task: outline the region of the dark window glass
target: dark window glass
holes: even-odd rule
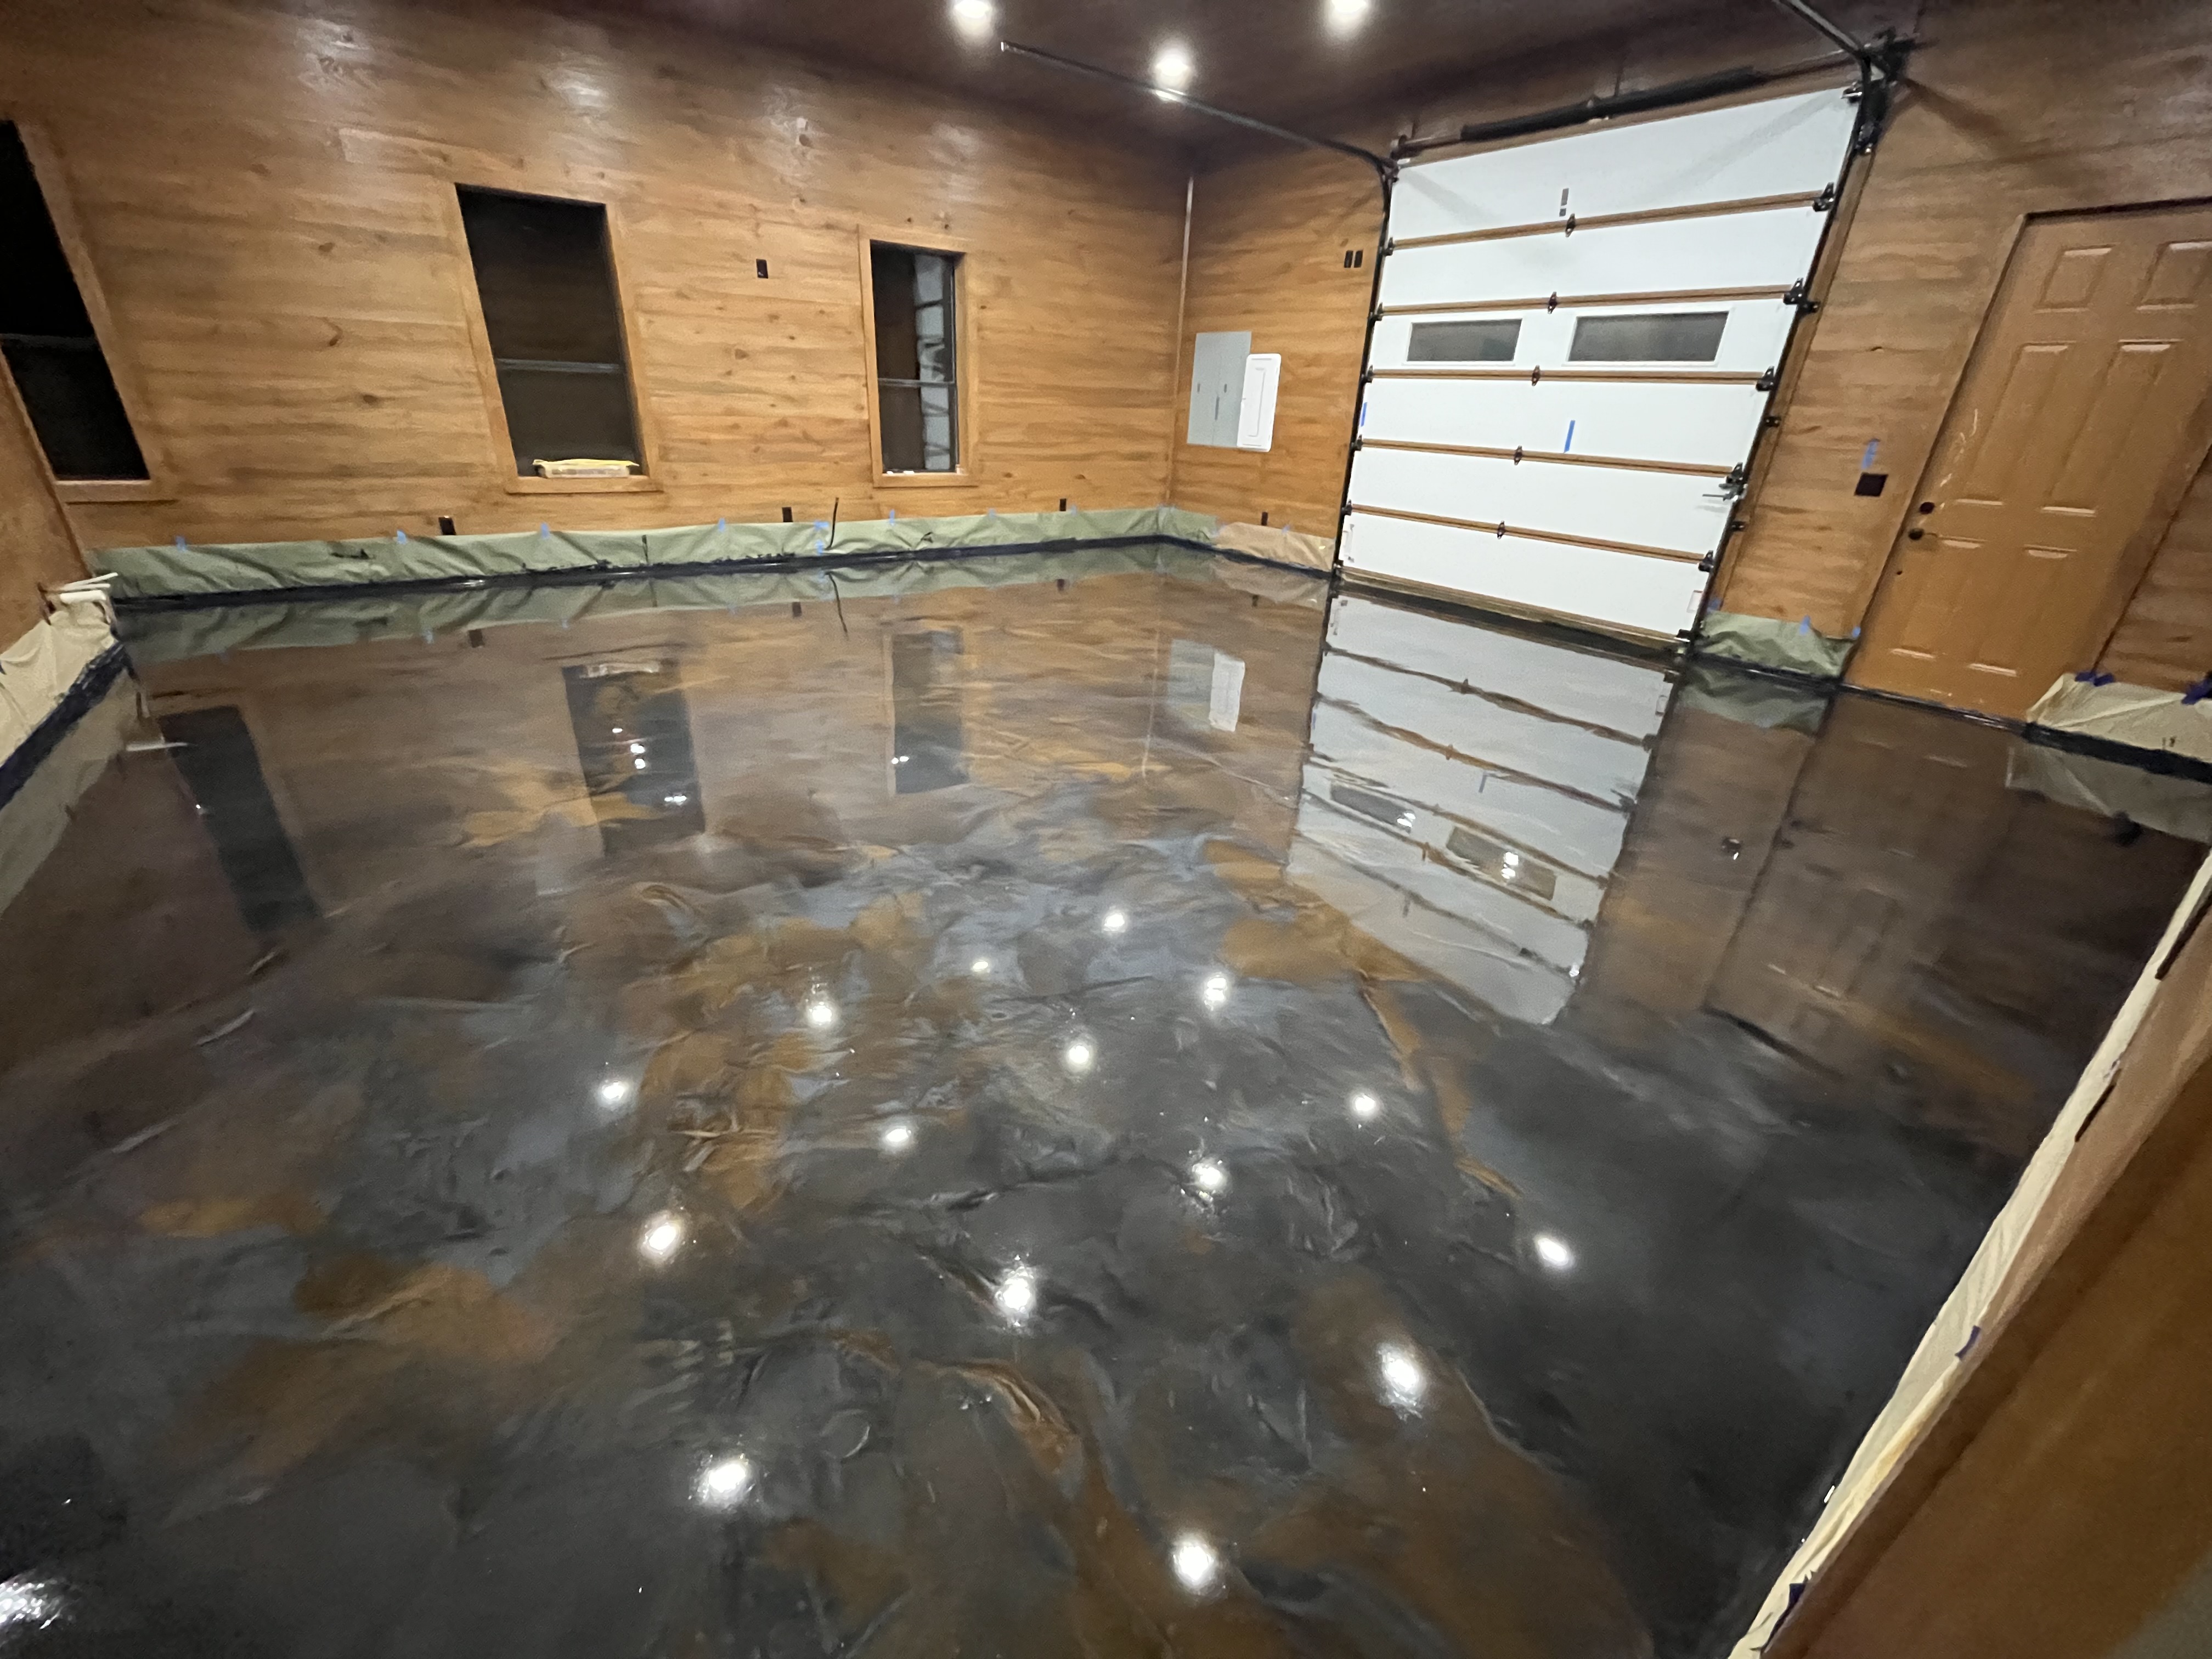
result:
[[[945,472],[958,470],[956,350],[957,330],[956,291],[958,256],[884,244],[871,244],[871,266],[883,467],[885,471]]]
[[[1416,323],[1411,327],[1407,358],[1408,362],[1510,362],[1516,352],[1520,319]]]
[[[893,635],[890,641],[894,720],[892,769],[896,794],[927,793],[968,781],[961,692],[957,674],[963,641],[957,629]]]
[[[1571,362],[1711,362],[1716,360],[1728,313],[1712,312],[1615,316],[1588,316],[1578,319],[1570,353]]]
[[[1411,807],[1391,798],[1347,785],[1335,784],[1330,787],[1329,799],[1333,803],[1397,830],[1411,830],[1415,825],[1415,814]]]
[[[1556,890],[1556,874],[1551,867],[1507,846],[1462,827],[1455,827],[1447,839],[1447,851],[1501,883],[1525,890],[1538,899],[1549,900]]]
[[[236,706],[222,706],[165,715],[159,722],[163,738],[179,746],[172,752],[214,845],[219,866],[247,926],[257,933],[271,933],[319,915],[266,783],[250,732]]]
[[[459,186],[458,194],[518,474],[532,476],[540,462],[588,459],[642,462],[604,206],[598,204]]]
[[[626,664],[570,665],[562,669],[572,731],[587,790],[600,828],[604,852],[612,857],[699,834],[704,828],[703,805],[694,755],[688,703],[673,661],[646,665]]]
[[[59,480],[143,480],[148,477],[145,463],[17,129],[0,123],[0,347],[53,475]]]

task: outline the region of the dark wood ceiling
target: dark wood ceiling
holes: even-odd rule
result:
[[[1186,44],[1194,62],[1192,95],[1293,127],[1474,79],[1489,68],[1580,42],[1604,51],[1632,32],[1699,20],[1773,22],[1778,14],[1764,0],[1370,0],[1364,23],[1340,34],[1328,26],[1328,0],[996,0],[996,27],[976,39],[955,27],[947,0],[647,0],[654,9],[823,60],[856,64],[890,76],[925,81],[981,99],[1013,104],[1191,149],[1213,149],[1225,136],[1220,125],[1176,106],[999,52],[1000,36],[1143,78],[1158,45],[1172,38]]]

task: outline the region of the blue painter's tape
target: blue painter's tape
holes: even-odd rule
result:
[[[886,514],[887,521],[895,521],[897,516],[896,508],[887,508]]]
[[[1577,421],[1570,419],[1564,441],[1562,453],[1571,453],[1572,443],[1576,429]]]
[[[550,538],[550,526],[548,523],[541,522],[539,535],[541,539]]]
[[[1863,453],[1861,471],[1872,471],[1879,450],[1880,440],[1869,440],[1866,445]]]
[[[404,544],[409,540],[404,530],[397,530],[395,533],[395,540],[400,544]]]
[[[179,534],[174,537],[174,545],[179,549],[185,549],[187,545],[186,539],[182,534]]]

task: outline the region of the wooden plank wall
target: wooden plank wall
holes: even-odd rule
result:
[[[2029,214],[2212,195],[2212,104],[2202,94],[2212,12],[2197,0],[1930,0],[1831,9],[1863,34],[1888,23],[1919,35],[1909,89],[1873,162],[1822,312],[1816,316],[1778,440],[1764,459],[1749,530],[1731,550],[1720,582],[1723,606],[1846,635],[1860,623],[2021,222]],[[1255,349],[1285,351],[1276,451],[1262,457],[1176,445],[1174,489],[1182,504],[1253,521],[1262,512],[1332,535],[1342,478],[1367,288],[1340,260],[1372,212],[1373,185],[1358,163],[1318,153],[1264,155],[1200,177],[1182,383],[1187,397],[1188,335],[1199,328],[1251,328]],[[1743,64],[1780,64],[1816,52],[1819,43],[1773,9],[1755,9],[1697,30],[1647,30],[1613,47],[1505,65],[1467,91],[1335,123],[1330,129],[1372,144],[1405,130],[1425,133]],[[2200,479],[2114,638],[2103,667],[2137,684],[2177,688],[2212,668],[2212,477]],[[1869,439],[1892,483],[1878,499],[1852,493]]]
[[[46,608],[40,589],[77,579],[87,574],[81,554],[12,386],[0,377],[0,651],[7,648],[43,618]]]
[[[599,25],[538,9],[334,0],[307,14],[264,0],[0,0],[0,108],[49,141],[129,362],[166,454],[164,500],[74,505],[87,546],[428,532],[447,513],[464,532],[536,526],[620,527],[806,515],[969,512],[1162,501],[1185,168],[1153,151],[745,46],[738,26],[708,34],[640,20]],[[495,445],[465,323],[471,278],[449,198],[454,179],[607,202],[621,278],[637,320],[634,368],[663,465],[652,494],[515,495]],[[974,486],[904,492],[872,482],[857,249],[865,232],[967,249],[978,417]]]

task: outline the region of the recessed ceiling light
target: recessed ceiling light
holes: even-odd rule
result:
[[[988,0],[952,0],[949,13],[954,26],[963,33],[972,39],[980,38],[990,33],[995,26],[997,16],[995,6]]]
[[[1324,19],[1331,33],[1345,35],[1354,32],[1366,21],[1371,10],[1371,0],[1324,0]]]
[[[1168,91],[1181,91],[1188,87],[1194,73],[1194,61],[1188,47],[1179,41],[1169,41],[1157,51],[1152,64],[1151,77],[1157,88],[1166,89],[1159,94],[1165,97]]]

